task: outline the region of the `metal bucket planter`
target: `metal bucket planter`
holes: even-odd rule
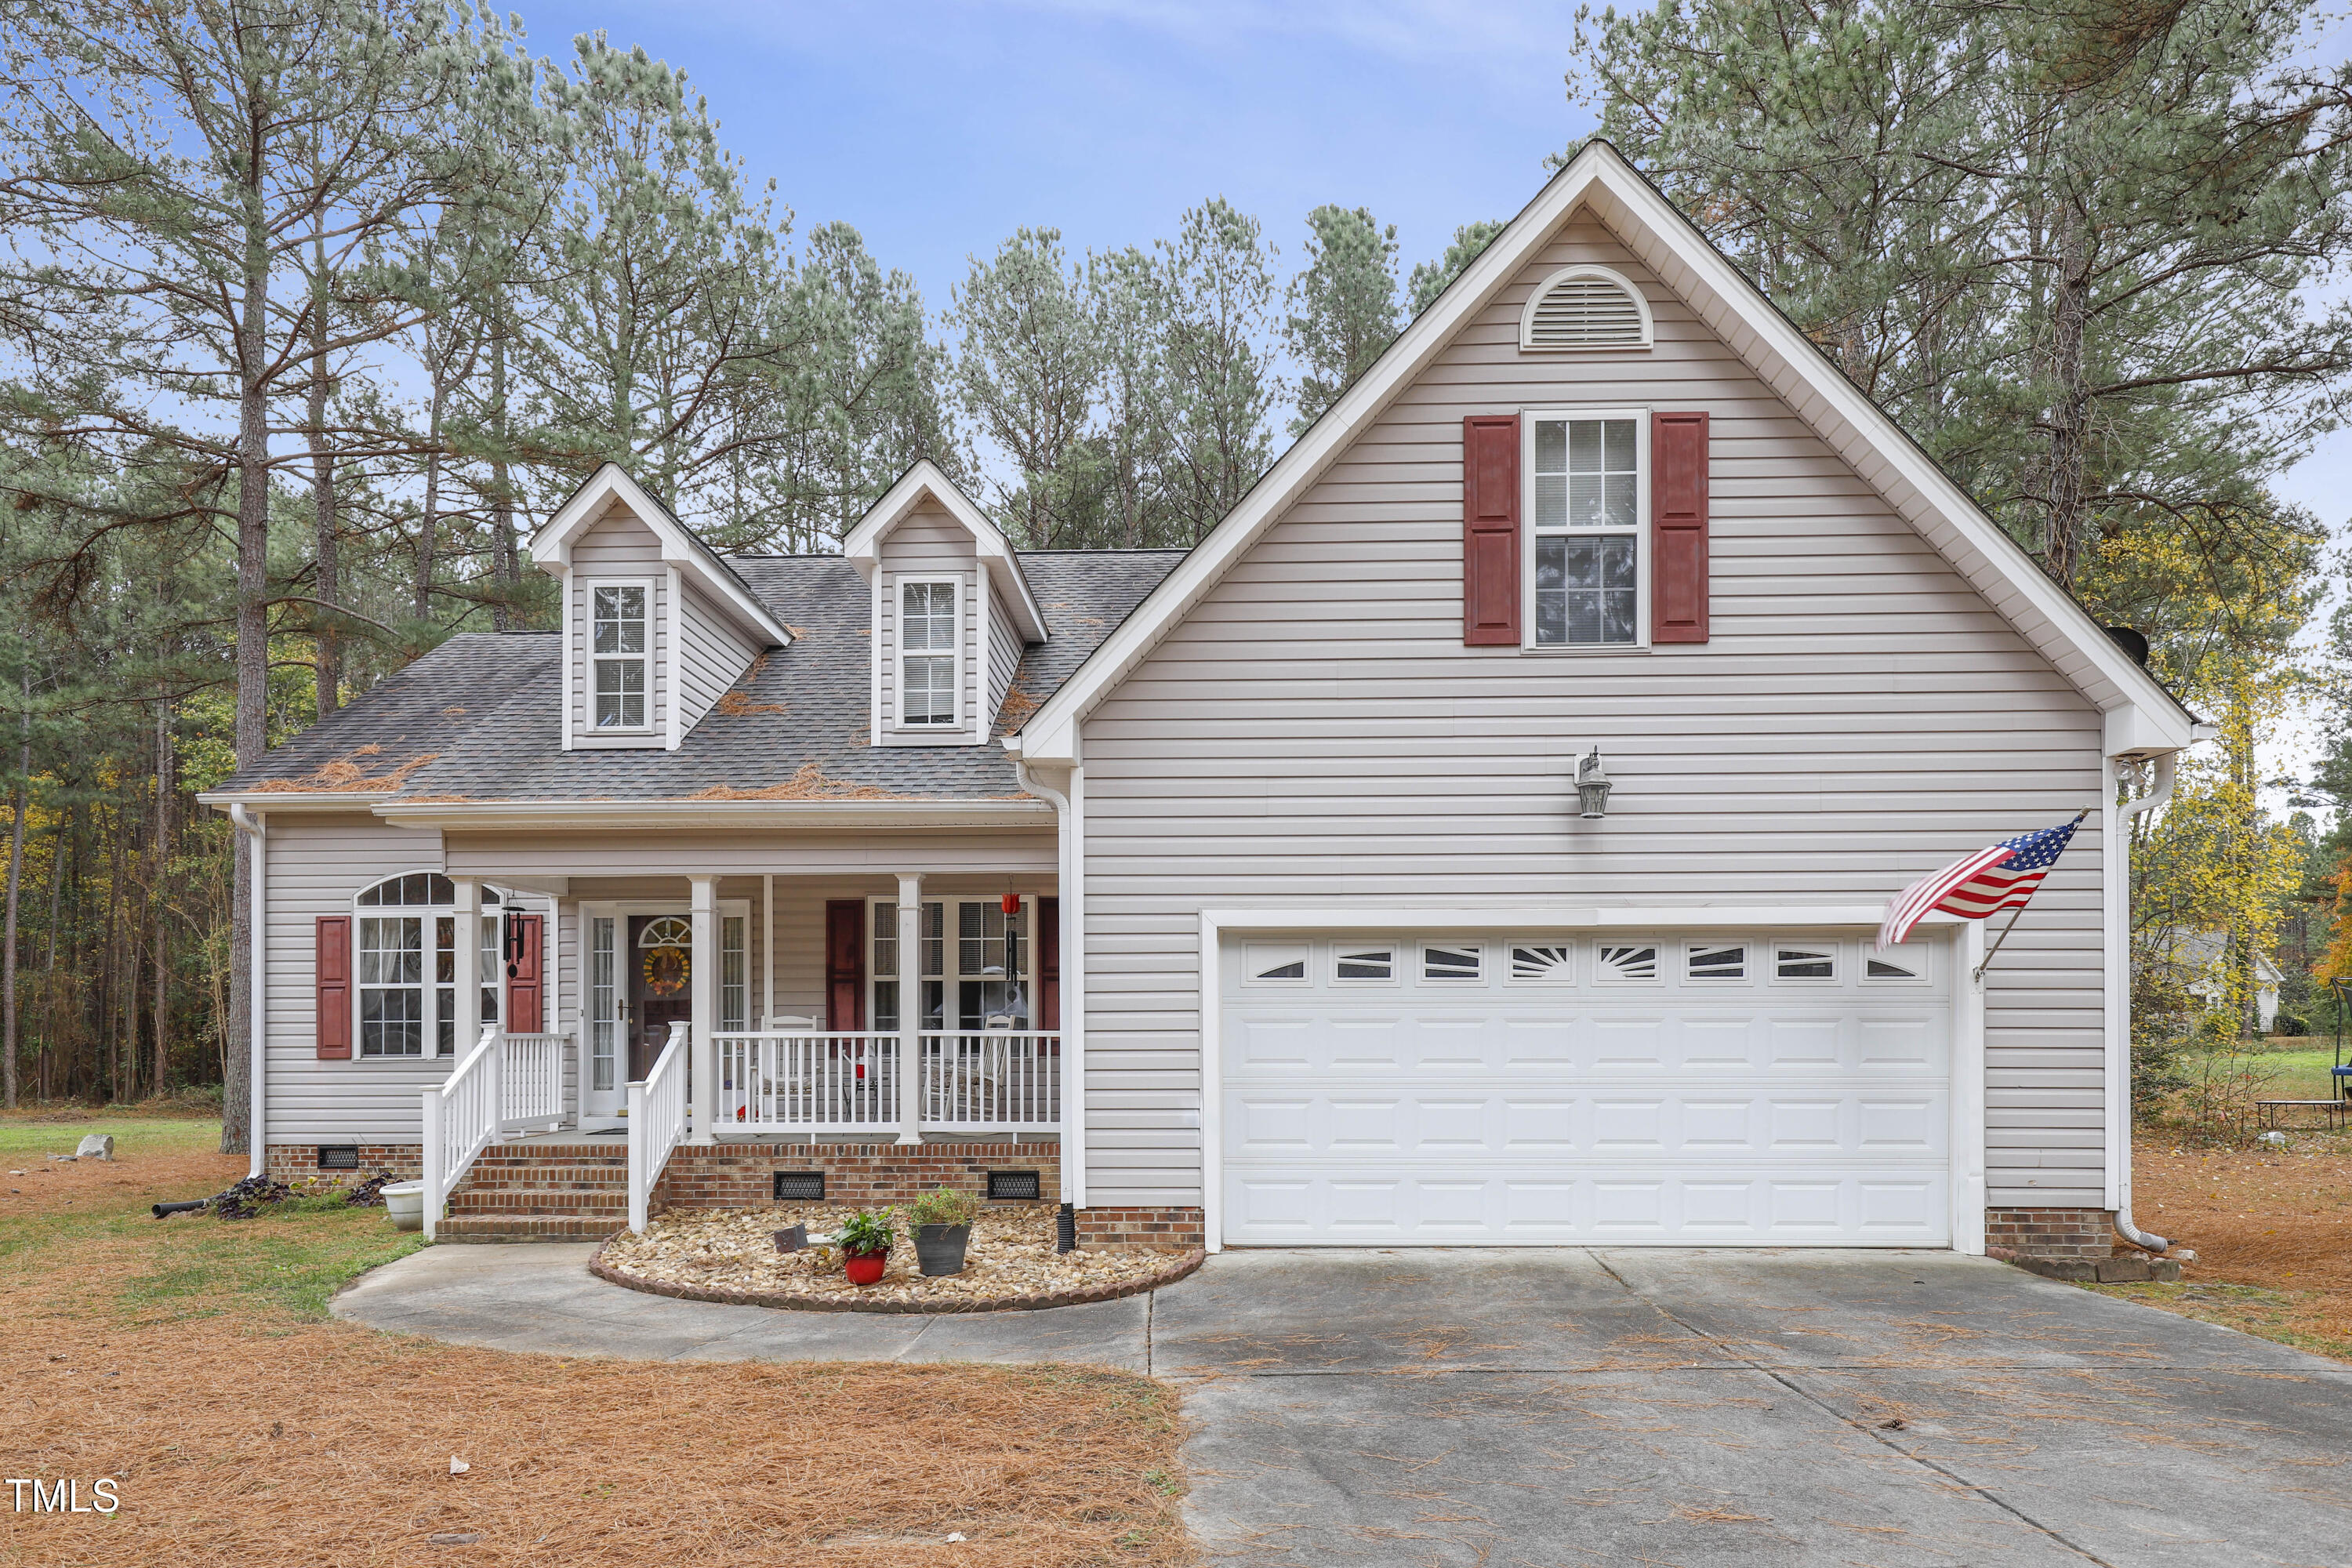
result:
[[[971,1228],[970,1225],[931,1225],[915,1226],[915,1238],[920,1273],[927,1277],[952,1276],[962,1271]]]

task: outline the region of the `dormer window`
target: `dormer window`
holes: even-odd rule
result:
[[[904,726],[953,728],[958,724],[959,644],[957,619],[958,584],[950,580],[901,582],[899,627],[900,715]]]
[[[649,727],[648,697],[650,687],[648,619],[648,591],[643,584],[599,585],[593,590],[592,659],[594,727],[601,731],[643,730]]]

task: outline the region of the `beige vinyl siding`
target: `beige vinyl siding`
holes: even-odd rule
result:
[[[1011,687],[1025,647],[1005,603],[992,583],[987,588],[987,699],[982,716],[984,724],[992,725]]]
[[[1622,245],[1583,216],[1544,248],[1085,722],[1088,1202],[1098,1206],[1200,1202],[1199,910],[1206,906],[1334,905],[1365,912],[1405,906],[1608,903],[1876,904],[1922,872],[2001,837],[2061,822],[2100,798],[2100,715]],[[1617,654],[1538,654],[1462,646],[1461,421],[1466,416],[1575,405],[1710,412],[1711,643]],[[2103,1173],[2100,829],[2095,812],[1987,978],[1988,1173],[1992,1205],[2099,1205]],[[1655,350],[1565,358],[1517,352],[1518,312],[1536,281],[1578,260],[1617,268],[1643,289],[1658,321]],[[1575,819],[1572,759],[1597,742],[1617,786],[1604,824]]]
[[[975,543],[962,525],[936,503],[927,502],[884,535],[877,551],[874,650],[877,673],[877,742],[885,745],[967,744],[985,738],[992,709],[983,712],[987,671],[982,651],[981,574]],[[958,584],[961,727],[950,730],[899,730],[898,652],[900,588],[902,581],[951,579]]]
[[[668,568],[662,562],[658,537],[634,515],[616,506],[572,545],[570,572],[566,579],[566,617],[572,715],[572,745],[576,749],[640,749],[666,745],[673,676],[671,652],[675,637]],[[649,586],[648,640],[652,654],[648,695],[649,730],[621,735],[597,734],[593,722],[593,685],[589,662],[592,589],[598,582],[645,581]]]
[[[759,650],[737,631],[698,591],[689,585],[682,588],[676,668],[680,734],[688,733],[749,668]]]

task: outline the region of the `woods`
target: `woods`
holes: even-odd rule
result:
[[[193,0],[163,8],[96,1],[10,11],[0,24],[0,329],[10,355],[0,394],[0,769],[10,804],[0,1030],[6,1097],[139,1097],[220,1082],[229,1148],[244,1136],[242,1041],[251,900],[232,826],[192,797],[456,631],[546,626],[552,585],[527,566],[530,530],[604,461],[622,464],[722,550],[824,552],[916,458],[937,460],[1026,549],[1191,545],[1501,230],[1500,216],[1467,214],[1441,252],[1405,266],[1394,226],[1338,200],[1276,226],[1212,194],[1138,243],[1079,252],[1055,227],[1021,226],[929,294],[841,223],[752,178],[685,69],[591,35],[548,57],[501,14],[398,0]],[[2186,768],[2178,805],[2144,827],[2140,927],[2148,953],[2179,931],[2226,931],[2228,953],[2276,952],[2284,919],[2347,847],[2266,809],[2258,746],[2282,715],[2336,700],[2343,641],[2315,652],[2306,630],[2326,601],[2328,523],[2281,500],[2276,478],[2333,428],[2352,363],[2352,307],[2315,304],[2352,251],[2352,83],[2300,54],[2313,6],[2073,0],[2060,7],[1709,0],[1581,21],[1568,81],[1610,136],[2102,621],[2145,630],[2158,675],[2221,728],[2219,760]],[[2143,1025],[2177,1034],[2185,1014],[2149,993]],[[2342,761],[2312,783],[2315,803],[2352,792]]]

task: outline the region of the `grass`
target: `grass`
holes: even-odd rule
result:
[[[798,1563],[877,1568],[960,1531],[959,1565],[1168,1564],[1190,1560],[1179,1521],[1181,1426],[1173,1391],[1145,1377],[1093,1369],[855,1363],[690,1364],[509,1354],[388,1335],[331,1319],[327,1303],[341,1282],[417,1247],[374,1211],[307,1200],[237,1223],[200,1215],[152,1220],[150,1203],[209,1194],[244,1174],[245,1161],[217,1155],[218,1121],[133,1114],[58,1121],[0,1117],[0,1384],[11,1391],[0,1452],[14,1475],[121,1479],[119,1515],[13,1515],[0,1535],[0,1565],[179,1561],[342,1565],[443,1561],[532,1564]],[[116,1136],[117,1162],[52,1163],[88,1130]],[[450,1533],[481,1537],[459,1551],[431,1540]]]

